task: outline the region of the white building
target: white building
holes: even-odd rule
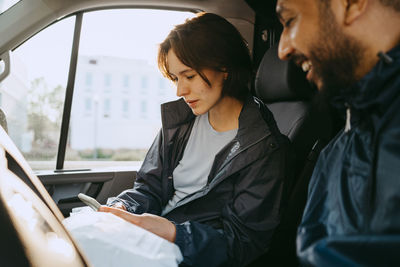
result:
[[[18,57],[14,55],[12,55],[10,66],[11,71],[8,77],[0,83],[0,107],[6,115],[8,127],[8,133],[14,142],[21,151],[26,152],[30,151],[33,137],[33,132],[28,132],[27,109],[27,96],[29,89],[29,82],[26,67]]]
[[[146,61],[102,56],[96,57],[80,56],[78,62],[70,126],[70,135],[69,144],[71,148],[77,150],[98,148],[107,149],[146,149],[150,146],[161,125],[160,112],[160,104],[177,98],[172,84],[160,74],[156,66],[149,65]]]

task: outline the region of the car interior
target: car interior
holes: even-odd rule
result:
[[[86,166],[84,161],[80,166],[69,167],[68,162],[71,158],[71,148],[83,138],[81,133],[75,134],[76,129],[86,126],[77,124],[77,118],[85,118],[85,114],[74,108],[79,99],[78,90],[80,70],[84,68],[101,68],[101,62],[111,62],[110,57],[90,57],[88,65],[84,65],[80,54],[86,42],[85,22],[90,21],[90,15],[105,11],[116,12],[133,10],[144,13],[148,10],[187,12],[191,14],[204,11],[221,15],[237,27],[248,44],[254,64],[254,79],[250,87],[253,94],[264,102],[273,113],[279,129],[292,141],[295,160],[295,179],[291,187],[287,189],[290,193],[282,220],[275,233],[269,250],[249,266],[297,266],[295,243],[296,232],[306,202],[308,182],[320,151],[338,131],[338,120],[328,108],[318,110],[312,98],[317,91],[306,80],[303,71],[293,63],[279,60],[277,52],[279,39],[282,28],[275,14],[275,1],[251,0],[120,0],[116,1],[100,0],[63,1],[59,0],[21,0],[7,6],[8,1],[0,1],[0,8],[9,8],[0,14],[0,85],[0,155],[0,205],[1,241],[1,265],[10,266],[91,266],[61,222],[73,209],[84,205],[77,196],[80,192],[92,197],[102,204],[106,204],[108,198],[116,196],[125,189],[132,188],[140,163],[114,161],[105,166]],[[39,161],[29,152],[39,145],[50,145],[48,140],[43,138],[34,143],[38,130],[28,120],[36,114],[28,110],[23,128],[18,121],[22,118],[6,103],[8,94],[14,93],[13,99],[29,99],[35,91],[18,89],[24,84],[29,88],[39,90],[47,87],[34,86],[40,83],[40,79],[21,83],[22,75],[29,67],[21,67],[16,55],[37,36],[65,22],[71,25],[70,30],[62,33],[71,37],[67,43],[69,50],[64,52],[67,64],[63,65],[65,85],[61,93],[60,116],[52,121],[59,126],[54,135],[55,144],[50,143],[54,153],[46,159],[46,164],[50,162],[53,166],[38,168]],[[88,152],[83,144],[94,141],[95,146],[89,157],[98,158],[103,151],[96,149],[96,143],[100,144],[102,140],[95,131],[103,131],[99,123],[108,118],[107,131],[113,129],[109,116],[113,110],[107,109],[110,102],[104,101],[102,105],[104,113],[99,121],[94,119],[94,134],[83,143],[79,156]],[[57,37],[53,37],[37,52],[39,60],[51,57],[49,49],[58,49]],[[94,101],[81,104],[92,112],[96,112],[98,105],[92,92],[88,89],[84,92]],[[137,110],[122,104],[123,117],[130,112],[147,108],[142,101]],[[145,30],[142,36],[136,36],[136,43],[153,34]],[[110,131],[104,139],[110,142],[117,137]],[[52,249],[54,242],[62,244],[64,250]],[[92,76],[85,75],[84,79],[87,86],[92,83]],[[11,80],[14,74],[18,82],[6,84],[7,79]],[[133,124],[138,132],[142,127],[138,121]],[[31,107],[37,97],[31,99],[27,107]],[[141,79],[142,87],[146,88],[146,80]],[[100,37],[108,29],[99,30]],[[164,17],[157,15],[162,25]],[[124,78],[124,84],[132,81]],[[17,130],[22,133],[18,140]],[[91,49],[97,53],[94,45]],[[50,93],[43,99],[49,99]]]

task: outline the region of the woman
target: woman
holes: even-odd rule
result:
[[[102,207],[102,211],[111,212],[160,236],[178,245],[184,257],[183,265],[204,266],[215,266],[229,264],[241,266],[247,264],[267,250],[273,232],[279,222],[286,184],[290,180],[288,176],[288,160],[289,142],[279,131],[271,113],[262,103],[249,94],[248,86],[251,74],[251,63],[247,46],[237,30],[223,18],[214,14],[204,13],[174,28],[160,46],[158,57],[159,68],[164,75],[175,83],[179,100],[162,105],[162,129],[151,147],[137,176],[134,188],[121,193],[111,205],[115,207]]]

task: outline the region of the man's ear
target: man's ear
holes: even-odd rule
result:
[[[223,67],[221,70],[222,73],[223,71],[223,79],[226,80],[227,80],[229,73],[228,75],[227,68]]]
[[[370,0],[342,0],[344,3],[346,8],[345,11],[345,15],[344,20],[345,24],[350,25],[362,15],[366,9],[367,6]]]

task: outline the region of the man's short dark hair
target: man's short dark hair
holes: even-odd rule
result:
[[[378,0],[380,1],[382,5],[394,8],[397,12],[400,12],[400,0]],[[329,5],[331,0],[319,0],[319,2],[324,4],[323,6],[325,7]]]
[[[386,6],[392,7],[398,12],[400,12],[400,0],[380,0],[381,3]]]

